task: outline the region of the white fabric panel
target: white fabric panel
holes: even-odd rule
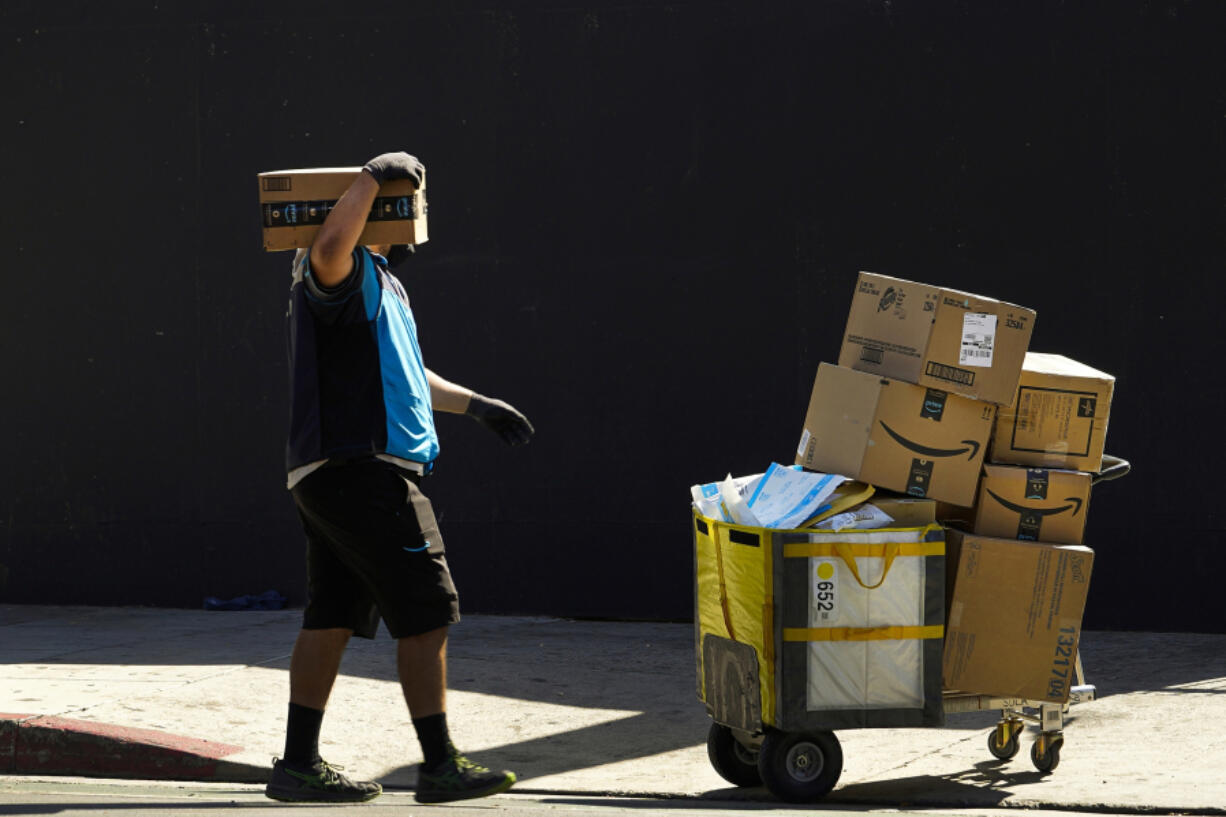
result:
[[[807,709],[911,708],[924,706],[923,661],[923,641],[907,640],[847,641],[815,641],[808,644]],[[924,625],[925,558],[896,556],[879,588],[867,589],[881,580],[886,560],[864,556],[855,559],[860,582],[841,557],[809,557],[809,626],[813,628],[856,627],[920,626]],[[913,542],[919,539],[917,532],[856,533],[846,532],[812,537],[812,541],[881,542]]]
[[[808,710],[821,709],[865,709],[867,694],[867,645],[863,642],[813,642],[809,646],[807,689],[807,706]]]
[[[922,707],[924,702],[923,665],[923,641],[916,639],[872,642],[866,656],[868,684],[865,704],[867,708],[909,708]]]

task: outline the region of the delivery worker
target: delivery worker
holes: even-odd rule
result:
[[[404,287],[389,271],[388,256],[407,255],[407,247],[364,247],[357,244],[382,182],[409,178],[420,186],[425,169],[416,158],[400,151],[372,158],[328,215],[309,251],[299,251],[294,263],[288,315],[292,407],[287,454],[288,483],[306,534],[308,601],[290,663],[290,703],[284,756],[276,761],[265,794],[280,801],[365,801],[382,792],[379,783],[351,781],[319,757],[318,740],[324,710],[350,636],[373,638],[381,617],[397,643],[397,667],[402,689],[425,760],[418,769],[417,801],[440,802],[488,795],[507,790],[516,781],[513,772],[488,770],[467,760],[450,742],[445,710],[447,628],[460,619],[458,602],[431,504],[420,488],[439,451],[433,410],[469,415],[513,445],[527,443],[534,431],[525,417],[509,405],[443,379],[423,365],[414,319]]]

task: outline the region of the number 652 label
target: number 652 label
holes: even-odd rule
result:
[[[819,622],[831,620],[837,616],[838,608],[838,563],[832,560],[817,558],[811,560],[812,574],[811,617]]]

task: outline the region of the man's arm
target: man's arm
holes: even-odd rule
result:
[[[473,394],[472,390],[449,381],[439,376],[431,370],[427,369],[426,373],[431,391],[431,398],[432,408],[437,411],[462,414],[466,413]]]
[[[310,250],[310,264],[311,274],[322,287],[333,288],[342,283],[353,270],[352,253],[365,226],[380,185],[369,173],[362,171],[337,202],[324,221]]]
[[[420,188],[423,166],[415,157],[403,152],[382,154],[369,161],[327,216],[318,233],[310,251],[311,273],[320,286],[333,289],[348,277],[353,268],[352,255],[362,232],[381,184],[385,181],[409,178]]]
[[[431,391],[431,403],[434,410],[468,415],[499,436],[510,445],[526,444],[534,434],[534,428],[525,416],[504,401],[486,397],[467,388],[450,382],[427,368],[426,372]]]

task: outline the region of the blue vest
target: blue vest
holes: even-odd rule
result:
[[[430,390],[418,342],[415,322],[404,287],[386,268],[385,260],[360,246],[354,250],[354,271],[336,290],[323,290],[311,275],[308,252],[299,252],[295,261],[287,316],[291,397],[291,416],[287,450],[287,471],[321,460],[344,460],[387,454],[429,466],[438,454],[439,444],[432,412]]]

